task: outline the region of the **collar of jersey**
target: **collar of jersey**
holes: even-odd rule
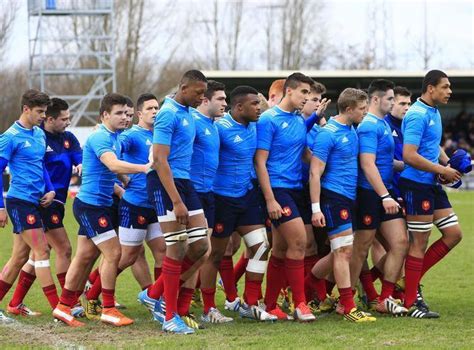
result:
[[[286,111],[282,109],[277,105],[275,105],[274,108],[281,114],[287,115],[289,116],[293,116],[297,115],[296,112],[297,111],[292,112]]]
[[[15,121],[15,126],[20,129],[20,130],[25,131],[33,132],[35,127],[34,125],[32,129],[30,129],[26,128],[20,124],[19,120]]]
[[[333,117],[329,119],[328,123],[330,122],[336,124],[336,126],[343,128],[351,129],[352,125],[348,125],[344,124],[341,123],[336,120],[335,117]]]
[[[148,132],[152,133],[153,131],[140,126],[141,125],[135,124],[131,127],[139,131]]]
[[[392,123],[399,127],[401,127],[402,121],[402,120],[397,118],[392,115],[390,114],[392,113],[388,113],[387,115],[387,119],[388,117]]]
[[[114,132],[109,129],[103,124],[101,124],[103,123],[99,124],[99,128],[100,128],[111,134],[119,134],[116,132]]]
[[[382,122],[383,118],[381,118],[372,113],[368,112],[367,113],[366,115],[369,115],[377,119],[377,121],[381,120]]]
[[[215,121],[210,117],[205,115],[198,110],[196,109],[194,109],[195,113],[197,113],[200,118],[201,116],[201,119],[203,119],[210,123],[212,123]]]
[[[188,107],[185,106],[179,103],[175,100],[171,98],[167,97],[166,96],[165,101],[172,103],[175,106],[182,110],[187,111],[189,111]]]
[[[417,102],[421,105],[419,106],[422,107],[430,111],[435,112],[438,110],[438,109],[439,108],[428,105],[425,103],[419,98],[417,98]]]

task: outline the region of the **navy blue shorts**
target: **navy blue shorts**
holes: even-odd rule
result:
[[[73,212],[76,220],[79,224],[79,229],[78,234],[86,237],[89,239],[95,239],[100,236],[100,235],[110,231],[115,231],[112,222],[112,207],[104,207],[92,205],[83,202],[76,197],[73,204]]]
[[[335,192],[322,188],[321,190],[320,203],[321,209],[326,221],[326,229],[328,236],[334,235],[348,229],[352,230],[353,226],[352,220],[355,202],[349,198]]]
[[[359,187],[357,190],[356,213],[356,229],[363,230],[379,229],[380,223],[396,219],[404,218],[403,211],[401,207],[397,214],[386,214],[380,196],[375,191]],[[388,190],[393,199],[396,200],[396,195],[392,190]]]
[[[215,201],[214,194],[211,190],[210,192],[197,192],[197,194],[199,198],[207,221],[208,227],[213,228],[215,223]]]
[[[162,216],[163,217],[168,216],[173,210],[173,204],[161,182],[156,172],[157,171],[150,171],[147,175],[147,187],[148,197],[155,209],[160,222]],[[202,211],[202,205],[192,183],[189,179],[174,179],[174,183],[179,194],[190,215],[192,215],[194,211]],[[165,221],[173,221],[168,219]]]
[[[257,189],[253,188],[247,192],[243,197],[233,197],[221,196],[215,193],[215,223],[212,235],[213,237],[222,238],[230,237],[237,227],[255,225],[264,225],[263,212],[260,202]]]
[[[307,198],[303,190],[282,188],[272,188],[274,196],[277,201],[281,207],[283,212],[281,217],[277,220],[272,220],[273,225],[277,227],[282,224],[296,218],[301,217],[305,225],[306,224],[311,224],[311,204],[307,202]]]
[[[141,229],[145,230],[149,227],[147,226],[158,222],[157,216],[155,210],[151,208],[136,206],[128,202],[123,198],[120,200],[119,207],[120,227],[128,228]]]
[[[450,208],[452,207],[445,191],[440,184],[432,185],[424,184],[409,180],[404,178],[400,178],[399,185],[405,204],[406,215],[432,215],[435,210]]]
[[[115,230],[117,230],[119,226],[120,220],[119,211],[120,199],[121,201],[120,197],[115,194],[112,195],[113,203],[111,209],[111,216],[112,224]]]
[[[11,221],[13,225],[13,232],[18,234],[24,231],[43,227],[39,204],[35,204],[31,202],[15,198],[10,198],[6,197],[6,208]]]
[[[57,201],[53,201],[51,205],[45,208],[41,207],[40,211],[44,228],[46,232],[50,230],[64,227],[63,221],[65,213],[65,209],[62,203]]]

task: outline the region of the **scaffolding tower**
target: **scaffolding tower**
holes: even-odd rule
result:
[[[116,91],[114,23],[114,11],[113,0],[28,0],[29,63],[29,87],[40,89],[53,97],[58,97],[67,101],[70,107],[71,115],[71,126],[83,125],[97,122],[99,102],[106,93]]]

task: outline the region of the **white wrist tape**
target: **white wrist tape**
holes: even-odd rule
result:
[[[321,212],[320,203],[312,203],[311,206],[313,215],[315,213],[319,213]]]

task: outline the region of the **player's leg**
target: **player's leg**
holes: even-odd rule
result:
[[[23,303],[25,297],[30,289],[36,278],[35,270],[34,265],[34,257],[33,253],[30,253],[30,257],[26,263],[25,263],[20,272],[17,285],[14,291],[12,298],[8,304],[7,308],[7,312],[11,314],[25,316],[29,317],[33,317],[41,315],[40,312],[33,311],[29,308]]]
[[[148,263],[146,259],[144,246],[142,244],[142,247],[137,255],[135,262],[131,266],[132,274],[142,290],[144,290],[151,286],[153,282],[150,270]]]

